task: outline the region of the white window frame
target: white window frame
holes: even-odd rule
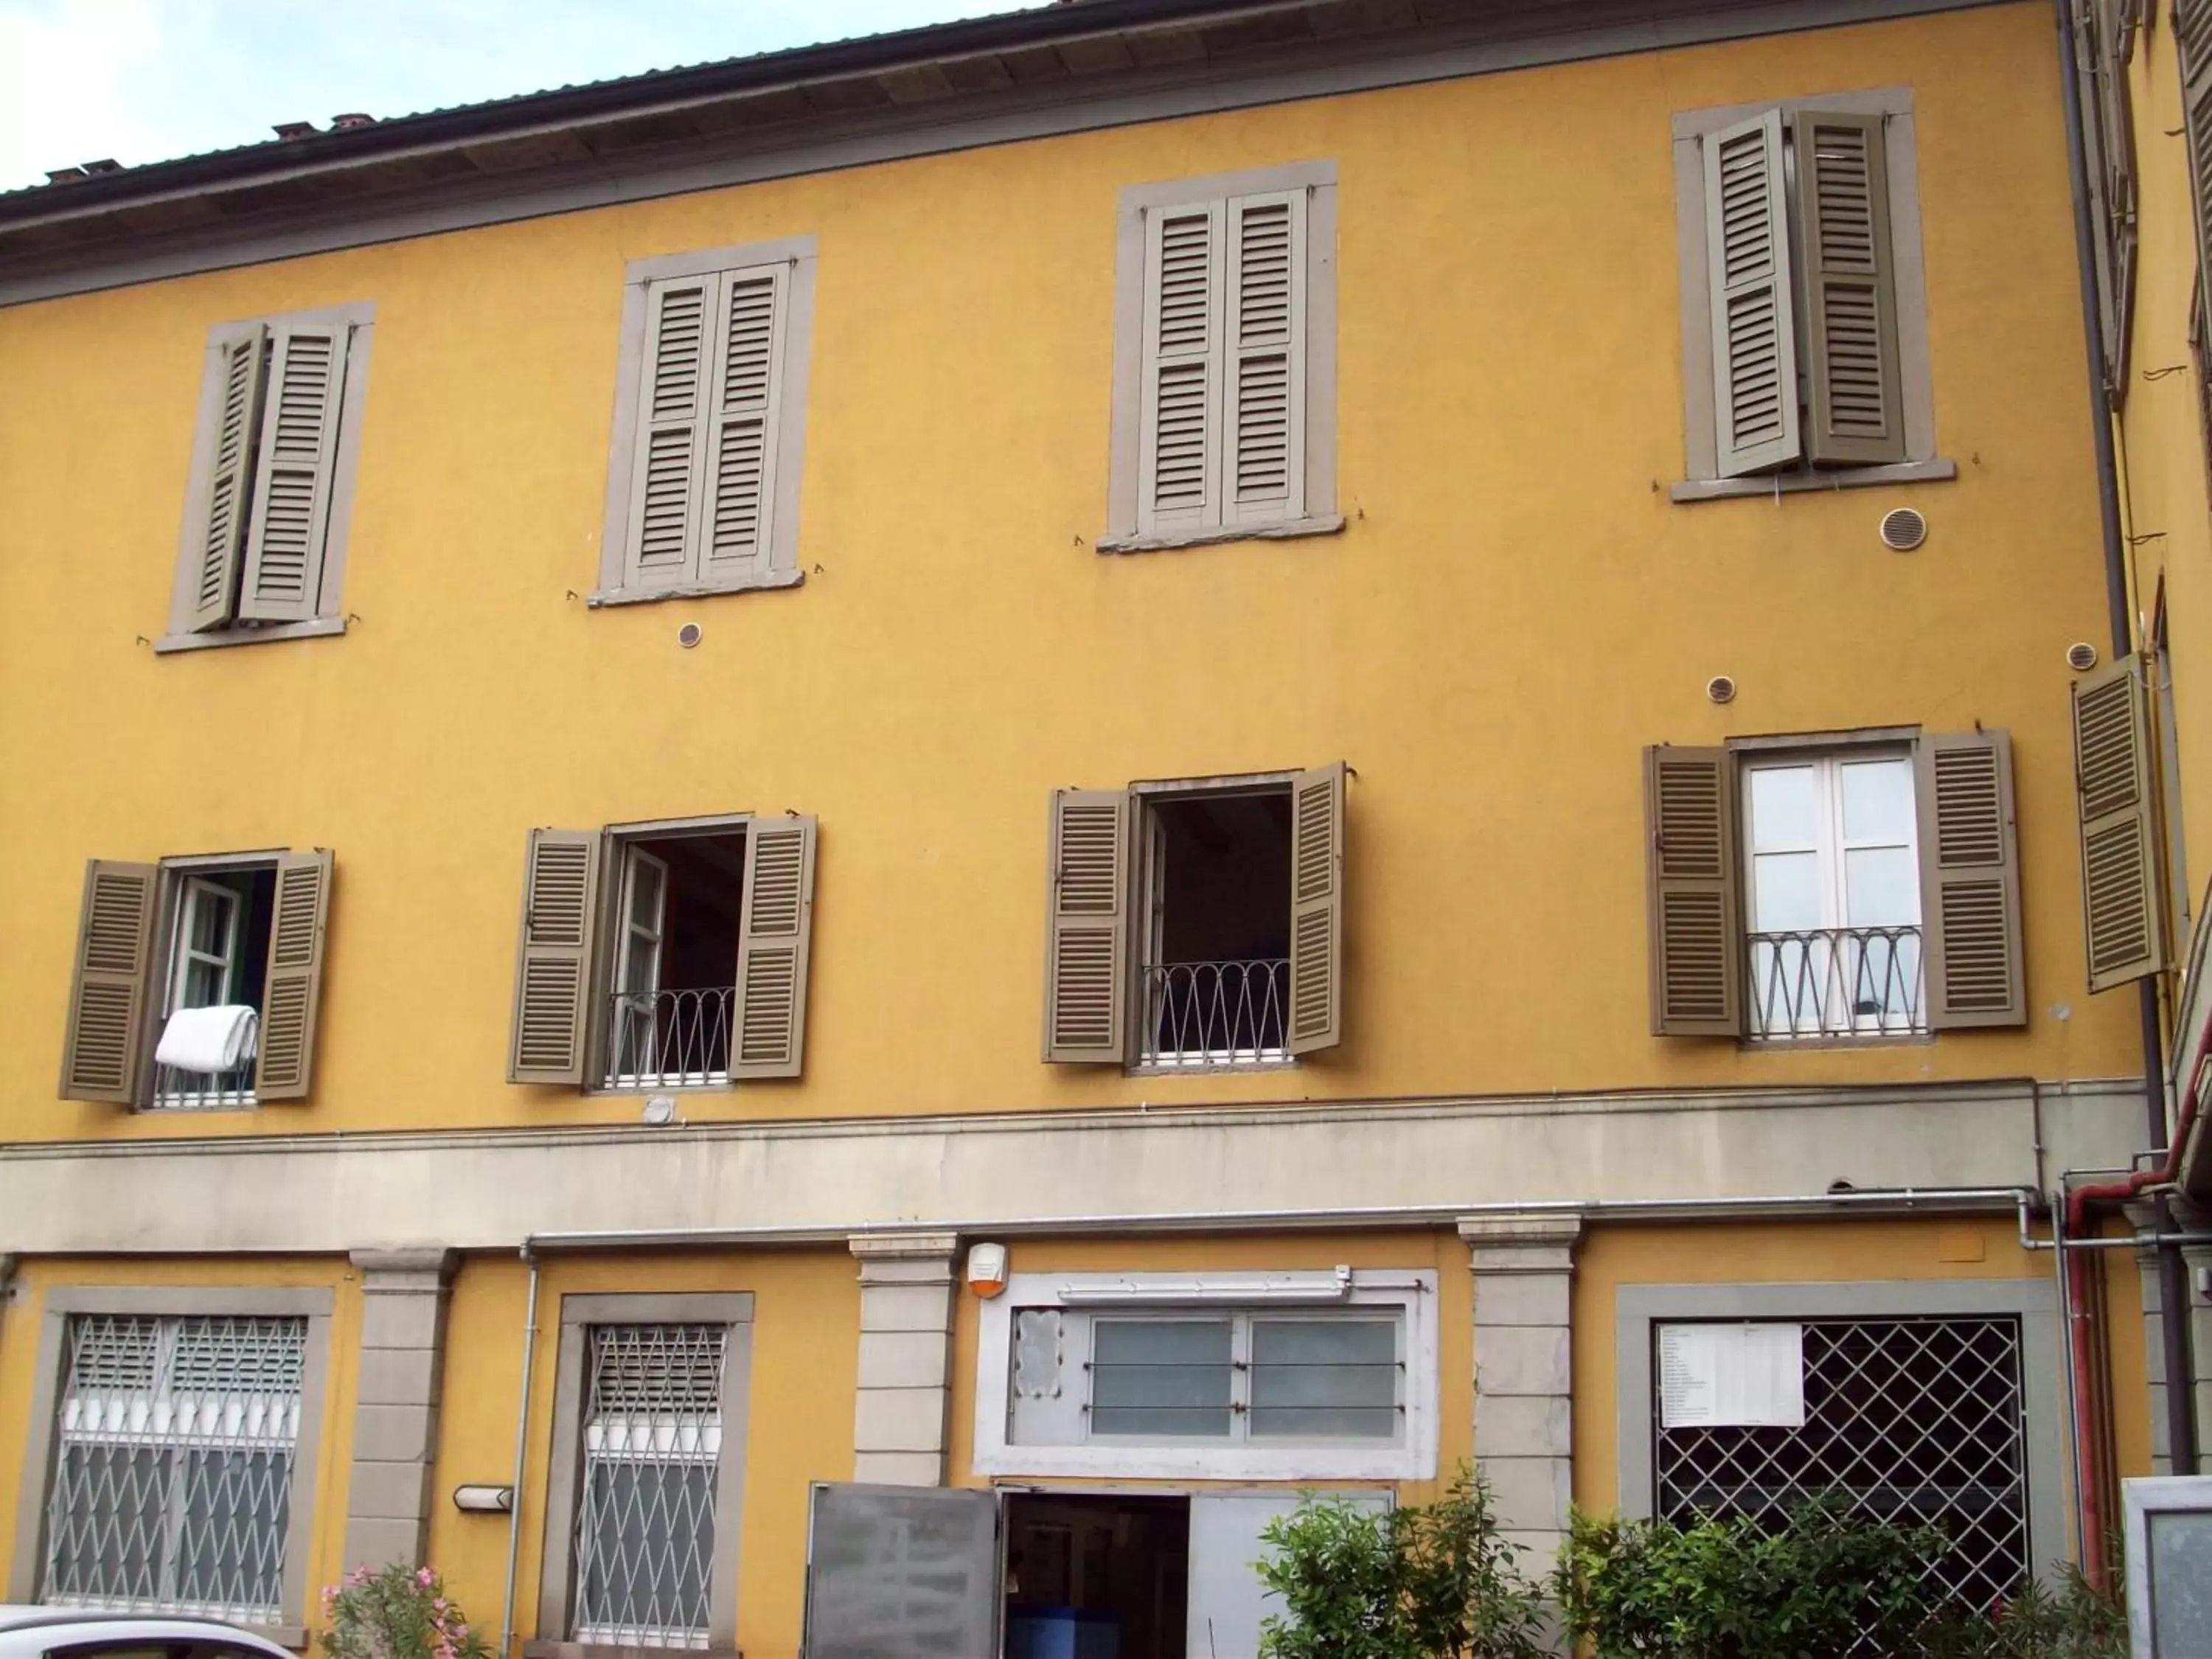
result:
[[[1919,780],[1911,746],[1869,745],[1829,752],[1768,750],[1745,756],[1739,763],[1744,930],[1747,939],[1755,941],[1762,931],[1757,912],[1759,849],[1751,779],[1756,772],[1810,769],[1814,772],[1819,827],[1814,843],[1809,848],[1778,848],[1767,850],[1783,854],[1814,853],[1820,869],[1821,930],[1849,928],[1846,874],[1850,851],[1897,848],[1895,841],[1850,840],[1844,830],[1841,769],[1848,765],[1884,763],[1902,765],[1913,797],[1903,845],[1914,872],[1915,915],[1910,922],[1881,925],[1923,927],[1921,972],[1925,973],[1924,896],[1922,892],[1918,836]],[[1763,1006],[1747,1006],[1747,1023],[1755,1036],[1768,1040],[1832,1034],[1841,1016],[1802,1030],[1763,1030]],[[1883,1016],[1853,1014],[1850,1021],[1855,1031],[1878,1034],[1884,1029]],[[1750,971],[1747,992],[1755,989],[1758,974]]]
[[[258,1053],[253,1059],[255,1085],[194,1090],[161,1090],[161,1069],[153,1059],[167,1018],[177,1011],[187,958],[207,959],[190,948],[190,926],[199,892],[212,889],[234,901],[225,1000],[235,1000],[240,989],[241,952],[251,906],[242,895],[209,878],[219,875],[254,875],[276,866],[273,854],[205,854],[166,859],[161,862],[163,886],[159,915],[166,933],[156,939],[161,950],[150,960],[166,965],[166,982],[159,988],[160,1019],[149,1019],[142,1038],[143,1046],[138,1110],[249,1110],[258,1106]]]
[[[1406,1481],[1437,1478],[1438,1402],[1437,1275],[1434,1270],[1338,1269],[1333,1272],[1085,1273],[1015,1273],[1004,1293],[984,1304],[978,1337],[973,1469],[982,1475],[1170,1480]],[[1066,1309],[1100,1314],[1273,1314],[1294,1317],[1301,1310],[1364,1310],[1396,1314],[1401,1322],[1402,1424],[1395,1441],[1226,1440],[1135,1441],[1118,1436],[1069,1446],[1015,1443],[1010,1437],[1012,1322],[1017,1309]]]
[[[216,1006],[231,1001],[236,989],[243,905],[236,891],[200,876],[188,876],[182,882],[179,899],[174,947],[164,1010],[165,1016],[178,1012],[191,967],[204,963],[221,968],[222,989],[216,1000]],[[220,956],[202,951],[192,944],[199,908],[204,902],[220,902],[228,907],[228,916]]]

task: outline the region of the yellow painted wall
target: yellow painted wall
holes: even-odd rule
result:
[[[715,1571],[738,1571],[738,1644],[749,1656],[795,1653],[802,1620],[808,1487],[814,1480],[850,1480],[860,1304],[857,1267],[847,1250],[549,1258],[543,1270],[526,1477],[521,1490],[515,1626],[523,1640],[535,1636],[562,1295],[749,1291],[755,1297],[742,1516],[737,1561],[720,1551]],[[440,1424],[438,1488],[429,1539],[431,1558],[478,1628],[496,1642],[509,1538],[507,1516],[460,1514],[450,1504],[451,1487],[463,1482],[507,1483],[512,1477],[528,1273],[518,1260],[471,1259],[455,1278],[448,1316],[446,1398]]]
[[[1437,1275],[1439,1471],[1443,1479],[1472,1454],[1473,1395],[1472,1284],[1468,1249],[1454,1231],[1397,1233],[1289,1234],[1235,1237],[1013,1241],[1008,1245],[1009,1273],[1177,1271],[1316,1271],[1342,1264],[1365,1269],[1436,1270]],[[972,1470],[981,1303],[963,1286],[956,1306],[947,1461],[948,1484],[981,1486],[992,1483]],[[1397,1489],[1405,1502],[1426,1502],[1437,1496],[1441,1482],[1401,1482]],[[1208,1483],[1178,1481],[1166,1484],[1180,1489]],[[1085,1481],[1054,1479],[1053,1485],[1081,1486]]]
[[[2200,413],[2201,379],[2192,364],[2189,342],[2197,258],[2174,44],[2168,28],[2157,27],[2140,40],[2129,70],[2136,125],[2139,240],[2130,381],[2118,426],[2136,639],[2145,638],[2162,578],[2165,586],[2174,711],[2181,743],[2180,789],[2186,842],[2186,893],[2194,915],[2212,872],[2212,516],[2208,516],[2206,439]]]
[[[12,1299],[0,1316],[0,1591],[19,1588],[4,1583],[13,1565],[23,1460],[37,1384],[38,1353],[46,1292],[52,1286],[241,1287],[245,1286],[328,1287],[335,1291],[314,1476],[315,1510],[306,1613],[311,1623],[317,1616],[319,1588],[336,1581],[343,1570],[344,1522],[358,1373],[362,1307],[358,1273],[342,1260],[269,1258],[143,1260],[41,1258],[26,1261],[19,1269]]]
[[[805,1079],[689,1102],[694,1119],[1528,1090],[2131,1074],[2139,1067],[2127,1008],[2083,994],[2062,649],[2104,617],[2063,142],[2047,7],[2024,3],[1277,106],[711,191],[0,310],[0,532],[10,588],[0,624],[0,821],[17,883],[0,947],[0,999],[33,1039],[0,1047],[0,1140],[628,1121],[635,1103],[502,1084],[525,830],[750,808],[812,810],[823,823]],[[1640,748],[1899,721],[1955,730],[1979,721],[2015,734],[2031,1028],[1855,1052],[1759,1052],[1646,1035]],[[1914,87],[1939,435],[1956,483],[1676,507],[1681,422],[1670,115],[1712,105],[1903,82]],[[1358,767],[1350,806],[1348,1042],[1287,1075],[1135,1079],[1037,1061],[1046,797],[1053,786],[1291,767],[1340,757]],[[1340,538],[1103,559],[1115,196],[1125,185],[1316,157],[1340,168]],[[798,591],[592,612],[577,598],[594,583],[624,261],[797,233],[820,239]],[[338,870],[313,1104],[245,1115],[140,1115],[52,1099],[83,861],[276,846],[331,846]],[[357,300],[378,307],[341,638],[154,657],[167,611],[206,330],[223,319]],[[1934,524],[1921,552],[1884,551],[1877,519],[1907,501]],[[1741,687],[1725,708],[1702,690],[1721,672]]]

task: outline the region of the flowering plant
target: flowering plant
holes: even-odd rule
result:
[[[467,1622],[459,1607],[447,1595],[441,1577],[428,1567],[415,1569],[396,1563],[376,1571],[357,1566],[339,1583],[324,1589],[322,1602],[325,1626],[319,1641],[328,1659],[489,1659],[489,1647]]]

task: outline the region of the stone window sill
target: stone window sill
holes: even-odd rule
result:
[[[1267,524],[1244,525],[1154,535],[1115,535],[1101,538],[1093,544],[1098,553],[1132,553],[1181,549],[1253,539],[1285,539],[1341,533],[1346,525],[1342,516],[1331,515]]]
[[[1797,471],[1726,478],[1685,480],[1670,486],[1670,499],[1677,504],[1715,500],[1771,497],[1795,493],[1825,492],[1904,483],[1954,480],[1958,473],[1957,463],[1947,458],[1897,464]]]
[[[678,585],[660,587],[605,589],[593,592],[586,598],[590,608],[652,603],[672,599],[703,598],[744,592],[796,587],[803,583],[805,573],[797,568],[773,570],[731,583]]]
[[[214,647],[241,646],[283,641],[343,635],[347,631],[347,619],[343,617],[327,617],[297,622],[255,626],[237,626],[195,633],[166,635],[154,642],[154,651],[163,654]]]

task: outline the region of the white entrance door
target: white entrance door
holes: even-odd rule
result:
[[[1259,1535],[1269,1522],[1297,1508],[1302,1493],[1291,1490],[1191,1494],[1188,1541],[1188,1659],[1257,1659],[1261,1621],[1280,1609],[1279,1599],[1264,1590],[1255,1568],[1265,1550]],[[1384,1492],[1343,1493],[1361,1507],[1383,1510],[1392,1506],[1393,1494]]]

